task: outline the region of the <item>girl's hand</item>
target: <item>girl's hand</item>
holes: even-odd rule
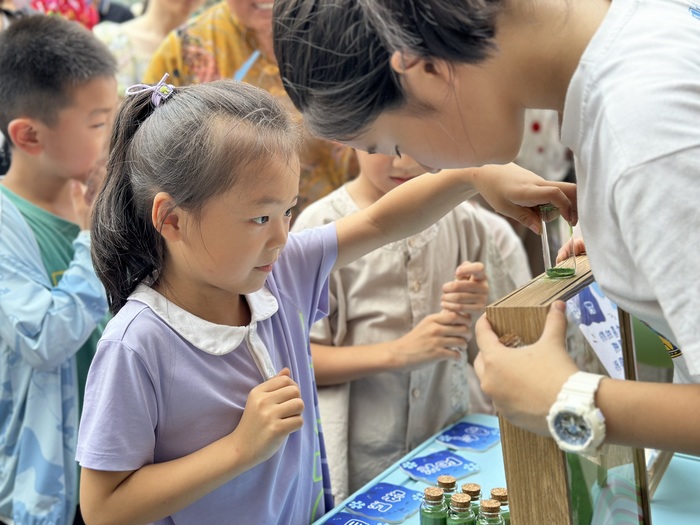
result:
[[[430,315],[421,320],[416,327],[393,343],[393,353],[399,369],[414,369],[427,364],[447,359],[461,359],[461,351],[465,351],[467,342],[471,337],[470,320],[454,312],[442,311],[442,312]]]
[[[442,308],[471,318],[482,313],[486,305],[488,298],[489,287],[483,263],[464,261],[457,269],[455,273],[455,280],[445,283],[442,288],[443,293],[441,303]]]
[[[576,184],[548,181],[514,164],[507,165],[490,165],[477,169],[474,175],[472,183],[477,190],[496,211],[506,216],[516,220],[536,233],[540,234],[540,217],[536,210],[537,206],[550,203],[559,208],[563,217],[572,224],[576,224],[577,220],[576,197]]]
[[[475,370],[485,393],[490,396],[497,411],[516,425],[542,435],[549,435],[547,424],[545,419],[562,386],[571,375],[578,370],[576,365],[566,352],[565,345],[566,325],[565,304],[558,300],[550,308],[543,333],[539,340],[534,344],[518,348],[509,348],[500,343],[485,315],[477,321],[475,329],[479,352],[474,364]]]
[[[272,378],[252,389],[248,397],[242,417],[238,425],[231,435],[235,439],[236,445],[251,462],[250,468],[270,458],[281,446],[289,434],[300,429],[303,423],[302,413],[304,409],[304,405],[298,385],[290,376],[290,370],[285,368]]]

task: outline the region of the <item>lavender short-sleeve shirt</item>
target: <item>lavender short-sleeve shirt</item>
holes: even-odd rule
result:
[[[124,471],[185,456],[232,432],[239,423],[249,391],[263,381],[270,365],[275,373],[287,366],[300,388],[305,405],[303,429],[291,434],[279,450],[268,460],[246,472],[181,511],[156,523],[160,524],[289,523],[299,524],[312,522],[328,510],[328,491],[324,491],[325,456],[318,421],[318,412],[308,336],[311,325],[328,312],[328,276],[337,257],[337,239],[333,224],[289,236],[289,241],[262,290],[246,296],[253,314],[250,326],[234,327],[212,324],[187,313],[148,287],[141,285],[106,327],[89,375],[76,457],[83,467],[107,471]]]

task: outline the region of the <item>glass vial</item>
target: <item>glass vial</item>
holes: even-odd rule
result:
[[[553,278],[563,278],[575,276],[575,266],[573,267],[567,262],[556,266],[556,257],[559,249],[563,244],[565,236],[562,230],[563,223],[561,218],[559,209],[551,204],[539,205],[541,237],[544,267],[548,277]]]
[[[471,504],[474,514],[478,516],[480,509],[481,485],[474,483],[468,483],[463,485],[462,486],[462,492],[470,496],[471,500]]]
[[[500,504],[498,500],[492,499],[482,499],[480,505],[480,512],[477,521],[477,525],[506,525],[500,511]]]
[[[452,496],[447,518],[447,525],[476,525],[476,516],[471,507],[471,498],[468,494],[462,493],[456,493]]]
[[[444,493],[445,501],[447,507],[450,508],[450,502],[452,495],[456,492],[457,486],[457,481],[455,477],[450,475],[442,475],[437,478],[437,486],[443,489]]]
[[[444,490],[438,487],[429,487],[424,490],[424,498],[420,508],[420,525],[446,525],[447,515],[447,507],[444,500]]]
[[[503,515],[505,525],[510,525],[510,516],[507,489],[499,487],[497,488],[492,488],[490,492],[491,494],[491,498],[499,501],[500,505],[500,510],[502,517]]]

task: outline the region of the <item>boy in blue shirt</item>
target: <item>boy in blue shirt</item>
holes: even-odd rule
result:
[[[17,21],[0,35],[0,128],[13,153],[10,168],[0,187],[0,418],[0,522],[22,524],[70,524],[76,519],[78,471],[74,458],[80,402],[87,372],[107,310],[106,294],[93,269],[90,256],[90,226],[91,202],[104,169],[107,140],[117,99],[115,61],[107,48],[80,25],[54,16],[32,15]]]

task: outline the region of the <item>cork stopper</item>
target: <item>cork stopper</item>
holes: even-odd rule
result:
[[[456,481],[457,481],[455,477],[450,475],[440,475],[437,479],[437,485],[443,489],[454,490],[456,486]]]
[[[424,490],[424,497],[425,501],[434,502],[438,502],[442,501],[444,496],[444,492],[442,488],[436,487],[429,487]]]
[[[467,483],[462,486],[462,492],[469,495],[472,499],[476,499],[480,497],[481,491],[481,485],[474,483]]]
[[[455,510],[459,511],[468,510],[471,506],[471,498],[468,494],[464,493],[457,493],[452,496],[451,501],[451,507]]]
[[[499,342],[508,347],[513,348],[517,348],[525,346],[525,345],[520,336],[514,333],[507,333],[500,337],[499,338]]]
[[[552,221],[561,215],[560,211],[554,204],[548,203],[549,204],[540,205],[539,210],[542,221],[547,222]]]
[[[496,500],[503,504],[508,504],[508,499],[507,488],[492,488],[490,494],[491,492],[491,498]]]
[[[500,512],[500,501],[493,499],[482,499],[480,503],[481,509],[483,513],[490,513],[492,514]]]

